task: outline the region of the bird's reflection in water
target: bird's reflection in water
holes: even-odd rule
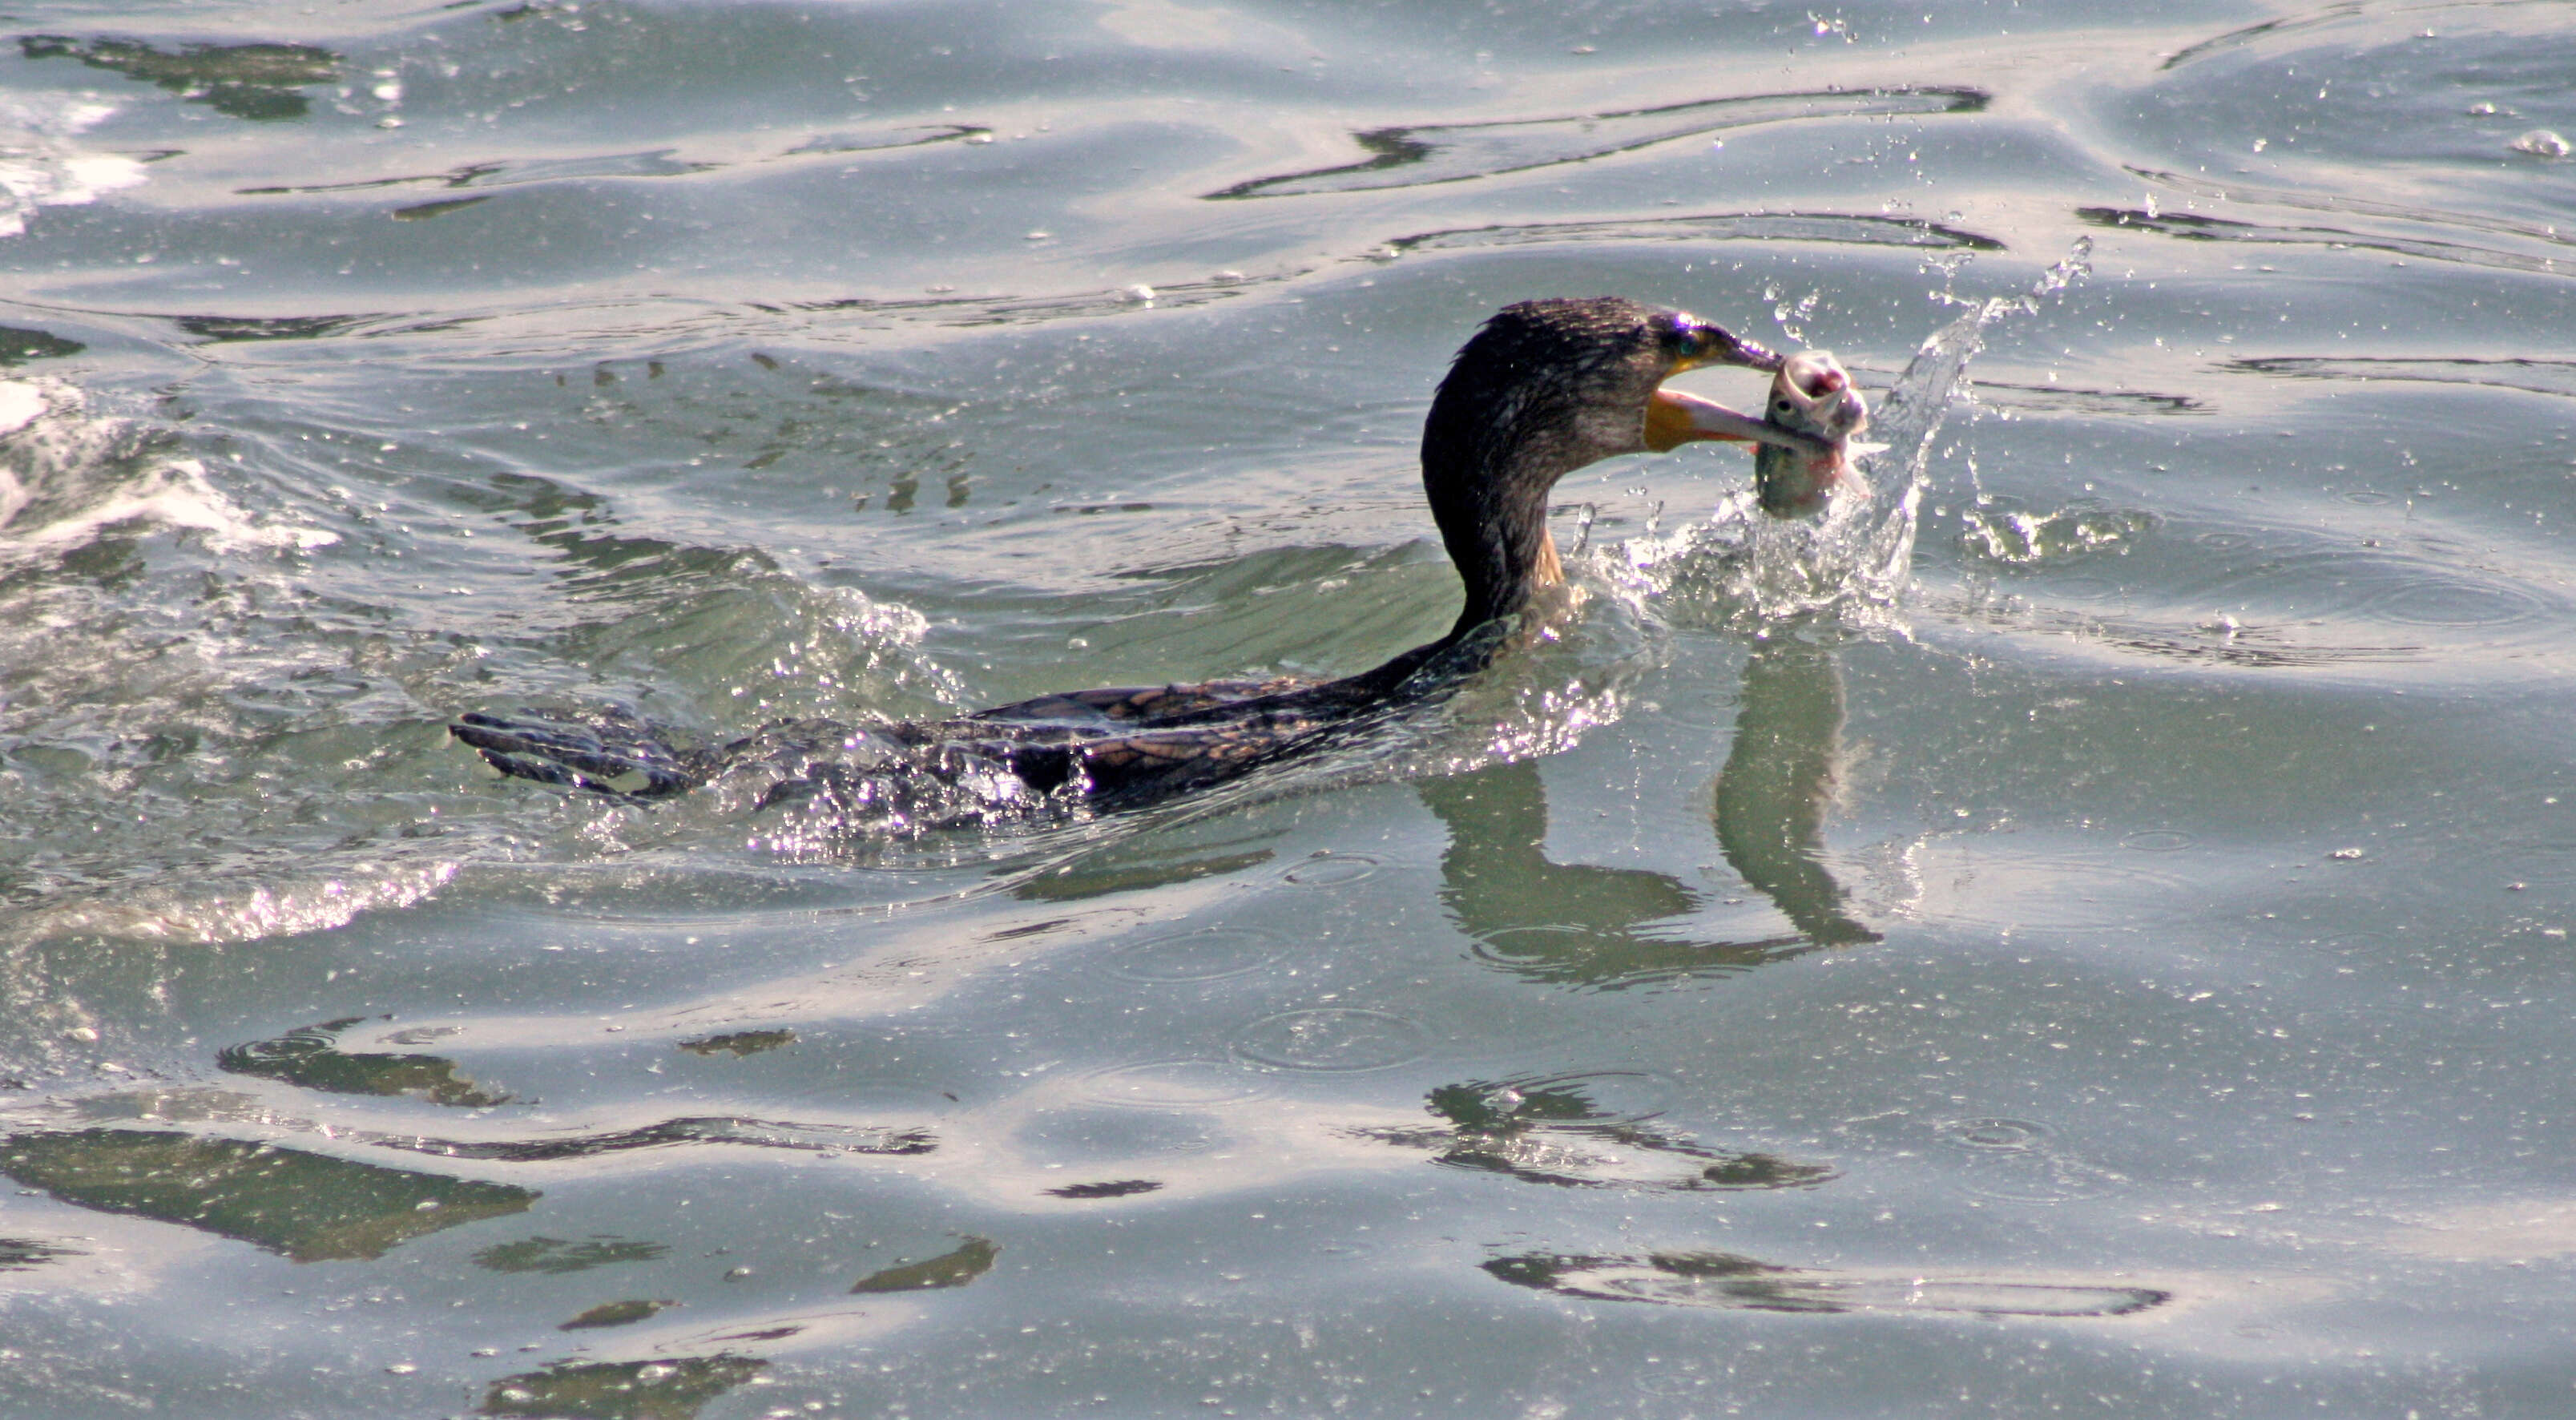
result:
[[[1758,642],[1747,665],[1734,741],[1716,787],[1713,817],[1720,848],[1729,865],[1751,886],[1768,897],[1811,944],[1829,946],[1878,941],[1880,936],[1846,914],[1844,891],[1821,861],[1821,819],[1836,793],[1845,710],[1840,671],[1831,651],[1785,635]]]
[[[1540,774],[1530,762],[1507,763],[1417,786],[1425,803],[1450,831],[1443,863],[1442,903],[1486,960],[1537,982],[1608,989],[1685,977],[1733,973],[1815,949],[1880,939],[1845,910],[1846,894],[1821,859],[1821,820],[1836,791],[1844,697],[1832,652],[1781,635],[1758,644],[1748,665],[1734,743],[1715,790],[1714,827],[1725,860],[1748,885],[1767,896],[1796,930],[1792,934],[1733,941],[1695,941],[1676,927],[1654,928],[1702,908],[1703,895],[1663,872],[1551,862],[1544,854],[1548,815]]]

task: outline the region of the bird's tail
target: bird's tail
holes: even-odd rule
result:
[[[504,774],[633,803],[649,802],[678,795],[704,783],[709,768],[695,752],[671,747],[677,736],[666,728],[613,708],[550,718],[528,710],[512,717],[469,712],[448,727],[454,737],[477,750],[485,761]]]

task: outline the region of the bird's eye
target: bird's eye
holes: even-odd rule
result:
[[[1794,401],[1784,397],[1775,401],[1775,409],[1784,412],[1791,412],[1794,408]]]

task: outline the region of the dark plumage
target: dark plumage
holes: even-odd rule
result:
[[[712,750],[675,750],[653,725],[611,711],[564,720],[467,714],[451,730],[503,773],[632,800],[668,797],[739,765],[772,764],[780,776],[763,803],[822,796],[848,805],[905,798],[905,784],[1005,771],[1038,796],[1072,791],[1106,807],[1131,804],[1214,783],[1315,745],[1335,731],[1436,694],[1492,661],[1538,593],[1564,577],[1545,519],[1550,491],[1565,473],[1610,456],[1666,449],[1695,438],[1753,440],[1813,451],[1815,439],[1659,386],[1680,371],[1711,362],[1777,371],[1781,357],[1685,314],[1607,297],[1527,301],[1500,310],[1462,347],[1433,400],[1421,446],[1425,492],[1445,545],[1465,584],[1465,606],[1448,634],[1351,677],[1325,682],[1225,682],[1095,690],[1045,696],[946,720],[854,728],[820,721],[780,725]],[[861,740],[872,751],[854,760],[838,757]]]

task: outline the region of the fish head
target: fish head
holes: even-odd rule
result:
[[[1773,380],[1767,411],[1770,421],[1836,443],[1849,439],[1867,424],[1867,405],[1850,376],[1829,351],[1807,350],[1787,356]]]
[[[1829,352],[1809,349],[1787,357],[1775,375],[1764,411],[1769,425],[1806,437],[1810,446],[1799,450],[1765,443],[1756,451],[1755,472],[1759,503],[1765,511],[1781,518],[1819,513],[1838,491],[1865,498],[1866,490],[1852,468],[1853,438],[1867,423],[1867,405],[1848,373]]]

